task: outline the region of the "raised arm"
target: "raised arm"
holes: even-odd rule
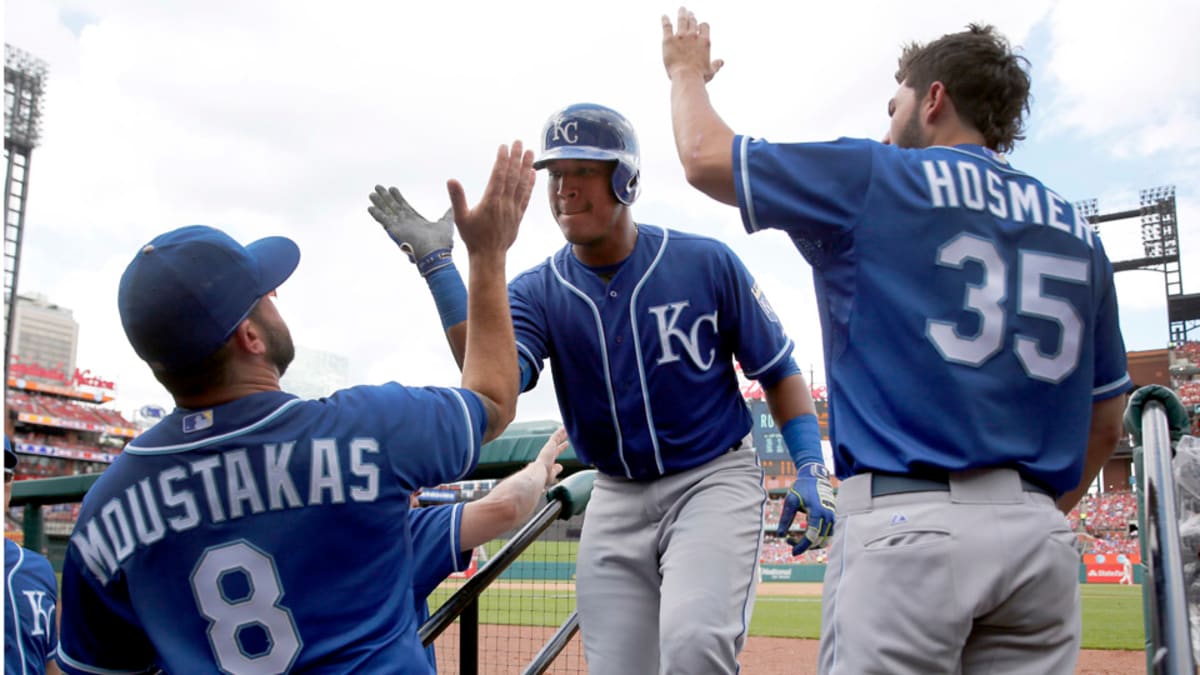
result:
[[[520,141],[515,141],[511,149],[501,145],[482,200],[474,207],[468,207],[463,186],[455,179],[447,183],[456,225],[468,253],[469,269],[466,339],[462,368],[462,386],[479,394],[488,410],[488,424],[484,440],[489,441],[499,435],[515,416],[519,379],[516,347],[506,285],[506,254],[516,237],[519,225],[529,201],[535,179],[532,151],[523,151]]]
[[[411,260],[425,280],[435,301],[447,340],[456,363],[461,371],[466,344],[467,299],[465,286],[451,256],[454,224],[452,207],[438,221],[429,221],[418,213],[395,187],[387,188],[377,185],[370,197],[371,205],[368,210],[372,217],[383,226],[389,236]]]
[[[706,85],[723,66],[723,60],[710,60],[711,42],[708,23],[697,23],[694,15],[681,6],[674,29],[668,16],[662,16],[664,66],[671,83],[671,115],[678,154],[689,183],[711,197],[726,204],[737,205],[732,160],[733,131],[718,115],[709,98]]]

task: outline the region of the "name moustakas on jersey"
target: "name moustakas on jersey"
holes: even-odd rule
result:
[[[344,466],[337,439],[320,437],[311,441],[311,463],[306,475],[299,475],[288,467],[295,450],[296,442],[268,443],[255,448],[233,449],[190,462],[185,466],[173,466],[138,481],[102,505],[73,535],[69,544],[75,547],[89,570],[103,585],[138,545],[147,545],[162,539],[168,530],[181,533],[206,523],[218,523],[255,514],[329,504],[375,501],[379,494],[379,443],[375,438],[361,437],[349,441],[348,466]],[[260,463],[262,470],[255,472],[252,465]]]

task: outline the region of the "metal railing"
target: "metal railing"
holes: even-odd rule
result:
[[[1139,528],[1147,581],[1143,586],[1143,601],[1147,631],[1147,672],[1159,675],[1194,675],[1196,670],[1191,641],[1190,626],[1184,581],[1182,546],[1179,533],[1178,500],[1173,472],[1171,436],[1166,411],[1161,402],[1150,400],[1143,408],[1141,424],[1143,442],[1139,486],[1144,498],[1142,510],[1144,525]]]
[[[423,646],[428,647],[456,619],[460,620],[459,637],[459,675],[477,675],[479,664],[478,641],[478,597],[557,519],[567,519],[585,512],[597,471],[587,470],[572,475],[553,487],[548,494],[548,503],[537,513],[474,575],[441,605],[419,629],[419,636]],[[534,659],[546,658],[542,672],[553,660],[573,635],[573,630],[554,650],[548,649],[556,642],[553,638]]]

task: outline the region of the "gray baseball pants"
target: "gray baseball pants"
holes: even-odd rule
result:
[[[577,560],[577,602],[584,648],[590,675],[717,675],[738,673],[737,657],[744,645],[754,600],[766,497],[756,453],[743,442],[743,449],[726,453],[699,467],[650,482],[638,482],[602,475],[595,482],[586,515]]]
[[[1068,522],[1048,495],[1024,490],[1016,471],[1004,469],[951,473],[950,491],[932,491],[872,497],[872,475],[862,474],[843,481],[838,492],[837,522],[825,578],[819,672],[830,675],[882,675],[1074,673],[1080,645],[1079,555]]]

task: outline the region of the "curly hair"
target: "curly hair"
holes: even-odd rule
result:
[[[946,35],[925,45],[911,43],[905,46],[899,59],[896,81],[923,93],[935,80],[943,83],[961,119],[983,134],[987,146],[1001,152],[1010,152],[1017,141],[1024,139],[1024,117],[1028,114],[1031,82],[1028,72],[1029,60],[1013,52],[1008,41],[991,26],[972,23],[965,31]]]

